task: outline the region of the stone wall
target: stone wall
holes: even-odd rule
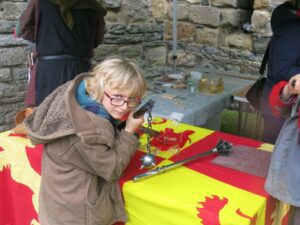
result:
[[[176,65],[178,71],[189,72],[199,66],[237,72],[242,74],[257,73],[264,50],[271,34],[269,23],[270,12],[279,1],[263,0],[256,0],[254,5],[255,9],[252,16],[250,0],[177,0],[177,39],[178,43]],[[111,54],[119,54],[136,60],[145,71],[148,77],[157,76],[172,72],[173,63],[172,42],[172,11],[173,1],[169,0],[103,0],[109,11],[106,17],[107,24],[104,44],[100,45],[95,51],[94,64]],[[0,108],[0,131],[6,130],[14,126],[14,116],[17,111],[24,107],[23,101],[27,83],[26,52],[26,41],[13,38],[12,31],[19,16],[28,2],[13,0],[0,0]],[[241,29],[242,25],[252,19],[252,32],[246,32]]]

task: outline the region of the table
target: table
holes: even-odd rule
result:
[[[145,152],[143,145],[135,154],[120,181],[124,198],[126,210],[129,218],[127,225],[154,225],[201,224],[206,225],[210,224],[230,225],[256,225],[287,224],[287,216],[288,206],[278,203],[263,190],[264,178],[212,163],[218,155],[210,155],[164,173],[138,182],[133,182],[132,177],[149,169],[140,169],[140,158]],[[0,221],[1,225],[11,224],[16,225],[39,224],[37,216],[39,187],[41,167],[40,162],[43,145],[32,146],[26,137],[6,131],[0,134],[0,208],[1,212]],[[170,121],[166,121],[160,118],[154,118],[153,128],[159,131],[163,131],[167,128],[172,128],[176,134],[188,130],[195,132],[189,136],[190,140],[183,147],[179,153],[173,150],[160,151],[156,157],[158,166],[164,165],[212,149],[220,138],[231,142],[235,146],[247,146],[256,149],[253,151],[266,150],[272,150],[272,145],[241,137],[184,124],[175,125]],[[146,135],[142,135],[140,140],[145,145]]]
[[[239,107],[238,114],[238,135],[241,135],[243,129],[246,127],[248,116],[249,111],[251,111],[251,107],[246,97],[246,94],[251,86],[252,85],[248,85],[233,94],[233,100],[238,102]],[[259,139],[261,135],[259,131],[261,130],[262,123],[262,119],[261,110],[256,110],[256,128],[257,134],[256,132],[255,138]],[[244,119],[243,116],[243,112],[244,110],[245,114]],[[245,109],[243,110],[243,106],[244,106]]]
[[[211,129],[215,130],[219,130],[220,128],[221,113],[225,108],[229,106],[232,100],[232,95],[239,90],[253,82],[252,80],[247,80],[235,77],[225,76],[210,74],[205,74],[205,76],[212,78],[218,78],[222,77],[224,84],[224,92],[217,94],[211,94],[197,91],[193,94],[190,93],[189,89],[181,89],[165,88],[164,86],[165,93],[161,93],[155,94],[151,92],[147,92],[144,102],[151,98],[151,99],[155,100],[155,105],[153,109],[153,115],[168,118],[170,118],[170,115],[175,112],[183,114],[184,116],[181,122],[197,126],[202,126]],[[174,99],[169,99],[161,97],[166,93],[176,96],[178,97]]]

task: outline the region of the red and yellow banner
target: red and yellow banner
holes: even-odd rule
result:
[[[21,135],[13,135],[8,131],[0,134],[0,209],[1,213],[0,220],[0,225],[35,225],[39,224],[37,215],[38,205],[38,197],[40,182],[41,161],[42,145],[35,146],[31,145],[28,139]]]
[[[141,150],[134,155],[120,182],[124,197],[126,209],[129,218],[128,225],[151,225],[182,224],[225,225],[229,224],[240,225],[265,225],[286,224],[288,207],[272,199],[264,190],[264,178],[214,164],[212,162],[216,155],[207,156],[166,172],[134,183],[131,179],[138,174],[146,172],[147,168],[140,169],[141,165],[140,159],[145,153],[146,134],[140,139],[143,144]],[[41,167],[40,166],[43,145],[33,146],[27,138],[21,135],[14,135],[7,131],[0,134],[0,225],[35,225],[39,224],[37,213],[38,209],[38,197]],[[156,157],[157,166],[166,165],[209,150],[214,148],[220,138],[236,145],[243,145],[263,150],[267,150],[272,147],[261,142],[223,133],[183,124],[175,125],[168,121],[162,124],[152,125],[153,129],[160,131],[170,127],[178,133],[188,130],[195,131],[189,135],[190,140],[180,149],[173,149],[166,151],[159,151]]]

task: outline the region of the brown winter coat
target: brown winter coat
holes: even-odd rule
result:
[[[123,130],[119,131],[115,129],[109,121],[80,107],[76,99],[76,87],[87,74],[84,74],[61,86],[45,99],[43,103],[24,121],[30,139],[34,144],[43,143],[44,147],[42,162],[42,174],[39,205],[39,217],[41,225],[101,225],[112,224],[117,221],[127,221],[118,181],[129,161],[139,145],[138,139],[132,134],[128,133]]]

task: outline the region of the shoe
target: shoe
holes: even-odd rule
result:
[[[251,33],[252,31],[252,25],[249,23],[247,22],[242,25],[242,30],[247,33]]]

